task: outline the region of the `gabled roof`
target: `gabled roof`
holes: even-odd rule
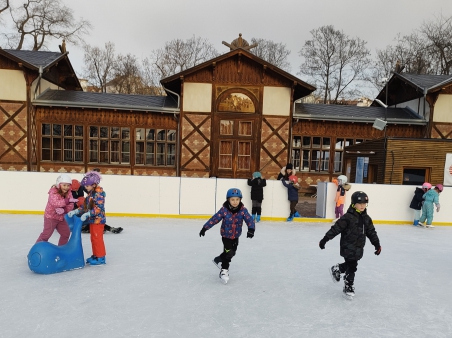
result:
[[[23,65],[29,68],[38,70],[41,65],[44,70],[60,60],[65,57],[68,53],[63,54],[59,52],[41,51],[15,50],[13,49],[0,49],[0,53],[7,57],[16,61],[22,62]]]
[[[293,118],[316,120],[325,120],[347,122],[373,123],[376,118],[387,120],[389,124],[401,124],[424,125],[428,122],[409,108],[394,108],[372,107],[351,106],[343,105],[308,104],[300,103],[295,105],[295,111]]]
[[[213,63],[220,62],[233,56],[239,54],[265,66],[269,70],[273,71],[278,74],[286,78],[295,84],[294,100],[295,100],[308,95],[317,89],[313,86],[296,77],[274,65],[258,57],[245,49],[237,48],[237,49],[230,51],[215,58],[183,71],[163,79],[160,81],[163,86],[175,91],[178,92],[179,83],[181,77],[195,72],[207,67],[211,67]],[[174,82],[178,84],[177,86],[174,86]]]
[[[422,97],[427,94],[435,92],[445,87],[452,85],[452,75],[415,74],[405,73],[394,73],[387,85],[388,87],[388,105],[390,106]],[[375,98],[385,103],[386,103],[386,85]],[[377,107],[378,103],[374,101],[372,105]]]
[[[70,89],[83,90],[77,76],[68,57],[69,52],[62,53],[58,52],[42,51],[17,50],[13,49],[0,49],[0,55],[1,55],[33,71],[39,72],[41,66],[43,73],[42,77],[46,80],[57,85],[61,86],[66,89]]]
[[[158,96],[136,95],[122,94],[98,93],[77,91],[55,90],[48,89],[35,99],[31,103],[36,106],[53,106],[66,107],[89,108],[105,109],[128,110],[152,112],[159,112],[178,113],[179,109],[176,101],[171,96]]]

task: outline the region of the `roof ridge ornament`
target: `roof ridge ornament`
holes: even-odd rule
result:
[[[239,32],[239,37],[231,42],[231,44],[228,43],[224,41],[222,41],[223,44],[230,48],[231,51],[235,50],[240,48],[245,50],[250,51],[251,48],[257,47],[258,44],[256,43],[249,45],[249,44],[246,40],[242,38],[242,34],[240,33]]]

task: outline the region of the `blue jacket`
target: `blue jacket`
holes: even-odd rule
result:
[[[242,227],[244,221],[247,225],[249,229],[255,229],[255,225],[254,221],[252,217],[242,203],[238,206],[238,210],[234,212],[228,209],[228,202],[226,201],[221,209],[206,222],[203,226],[203,228],[210,229],[216,224],[222,221],[220,232],[222,237],[233,239],[240,237],[242,231]]]
[[[288,190],[288,200],[291,201],[298,201],[299,197],[298,196],[298,192],[299,188],[296,188],[293,183],[285,183],[287,182],[283,179],[282,178],[282,183]]]

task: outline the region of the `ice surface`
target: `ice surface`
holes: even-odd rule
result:
[[[452,227],[437,227],[433,230],[397,225],[376,225],[382,246],[382,254],[376,257],[368,241],[364,257],[359,263],[355,282],[356,294],[354,301],[346,301],[341,295],[343,283],[333,283],[327,268],[343,260],[339,255],[339,237],[327,243],[325,250],[319,250],[318,242],[331,225],[323,223],[260,222],[253,240],[241,236],[238,251],[231,264],[229,284],[223,285],[218,278],[219,270],[211,261],[222,249],[218,223],[201,239],[198,234],[204,220],[141,218],[108,218],[108,225],[125,228],[122,234],[105,234],[107,265],[49,275],[40,275],[29,271],[26,255],[42,230],[43,216],[29,215],[0,215],[2,234],[0,238],[0,337],[158,337],[212,338],[244,337],[452,337]],[[85,257],[92,255],[89,234],[82,234]],[[50,241],[56,244],[57,238],[55,234]]]

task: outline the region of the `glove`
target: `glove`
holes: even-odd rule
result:
[[[325,245],[328,241],[328,238],[325,236],[321,241],[320,239],[319,246],[322,250],[325,249]]]
[[[253,238],[254,236],[255,229],[248,229],[247,234],[247,238]]]
[[[439,203],[435,206],[437,206],[436,211],[439,212],[440,210],[440,204]]]
[[[90,212],[85,212],[87,213],[82,214],[81,219],[81,221],[85,221],[89,216],[90,218]]]
[[[66,211],[62,208],[56,208],[55,210],[58,215],[60,215],[64,214],[64,211]]]
[[[205,236],[205,231],[206,233],[207,229],[203,227],[200,232],[199,234],[200,238],[201,236]]]
[[[379,246],[375,246],[376,251],[374,253],[375,255],[379,255],[381,253],[382,247],[378,245]]]
[[[69,203],[77,203],[78,201],[79,200],[72,197],[69,198]]]
[[[69,216],[67,217],[74,217],[72,216],[77,215],[79,214],[79,210],[77,209],[75,210],[69,211],[67,215]]]

